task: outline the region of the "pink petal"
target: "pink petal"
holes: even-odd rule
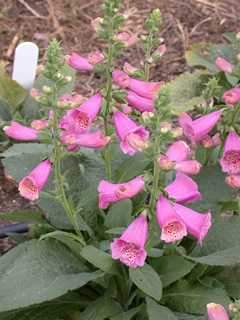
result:
[[[5,126],[3,129],[8,136],[14,139],[22,141],[27,141],[34,140],[38,138],[38,130],[26,127],[16,122],[12,121],[11,124],[11,126]]]
[[[166,154],[170,160],[175,161],[181,161],[186,159],[190,150],[189,146],[183,141],[179,141],[174,143],[173,143],[171,147],[170,147],[166,153]]]
[[[229,320],[229,318],[226,311],[222,305],[213,303],[209,303],[207,306],[207,312],[210,320]]]
[[[128,96],[125,99],[132,107],[141,112],[147,111],[151,112],[154,111],[153,105],[153,101],[151,99],[147,99],[142,97],[135,93],[130,91],[126,91],[127,94],[128,92]]]

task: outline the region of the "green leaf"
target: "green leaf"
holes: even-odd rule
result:
[[[0,75],[0,98],[6,100],[11,107],[11,111],[13,114],[15,113],[17,108],[24,100],[26,96],[26,90],[20,85],[15,81],[11,79],[3,74],[2,69],[0,69],[1,70]]]
[[[32,240],[19,245],[26,249],[13,259],[12,255],[10,260],[11,264],[6,268],[6,272],[2,275],[0,282],[1,291],[0,296],[0,312],[8,311],[20,308],[24,308],[34,304],[37,304],[57,298],[68,292],[70,290],[74,290],[84,285],[89,281],[97,278],[103,276],[103,273],[99,270],[90,274],[87,267],[81,263],[80,259],[73,254],[66,246],[52,239],[40,241]]]
[[[220,287],[208,288],[198,283],[192,284],[191,285],[185,280],[179,280],[176,284],[172,285],[164,294],[162,300],[167,306],[173,310],[186,313],[191,313],[199,315],[204,315],[206,312],[206,306],[209,302],[214,301],[214,302],[223,305],[226,309],[230,302],[230,300],[224,289]]]
[[[77,320],[103,320],[117,314],[122,311],[122,307],[116,302],[113,300],[103,297],[101,297],[96,300],[90,304],[88,306],[84,311],[85,312],[81,313]]]
[[[204,316],[199,316],[187,314],[184,313],[174,312],[174,314],[177,318],[179,320],[209,320],[209,318]]]
[[[228,211],[232,211],[239,210],[239,205],[238,201],[221,201],[220,204],[222,205],[221,209],[219,213],[226,213]]]
[[[123,227],[120,227],[111,229],[105,231],[105,233],[114,234],[121,234],[127,229]]]
[[[95,246],[89,245],[91,246],[86,246],[82,249],[80,253],[82,257],[95,266],[100,269],[108,273],[117,275],[121,275],[122,273],[120,269],[120,262],[117,260],[112,259],[111,255],[94,247]]]
[[[193,110],[196,105],[200,104],[203,99],[202,95],[203,83],[201,77],[203,73],[201,71],[197,71],[192,73],[186,72],[177,77],[169,83],[171,103],[175,115],[180,115],[181,113]]]
[[[21,211],[17,209],[12,212],[8,213],[4,213],[0,212],[0,218],[9,220],[13,221],[22,222],[33,222],[43,224],[43,223],[47,223],[47,221],[45,217],[42,212],[38,211],[28,210],[30,211]]]
[[[37,103],[35,99],[30,96],[28,96],[22,107],[21,112],[22,117],[29,123],[36,119],[47,117],[49,116],[49,109],[47,108],[41,108],[41,105]],[[41,114],[40,112],[41,109]]]
[[[113,228],[124,227],[128,227],[131,222],[133,221],[133,217],[131,216],[132,208],[132,203],[130,199],[124,199],[119,202],[115,203],[110,209],[105,219],[104,226],[107,228]]]
[[[216,73],[220,70],[216,67],[215,62],[218,57],[224,58],[226,60],[230,63],[237,64],[237,56],[238,52],[232,45],[222,44],[217,44],[213,45],[209,43],[197,43],[191,46],[190,50],[186,51],[185,55],[187,62],[190,67],[201,67],[209,69],[211,72]]]
[[[24,243],[24,242],[32,240],[33,238],[29,236],[22,234],[11,232],[7,232],[9,233],[6,233],[8,237],[9,238],[14,241],[18,243]]]
[[[164,256],[154,260],[151,263],[151,265],[156,271],[160,277],[162,282],[163,288],[165,287],[189,273],[193,268],[194,264],[190,262],[179,256]]]
[[[143,306],[144,305],[141,305],[135,308],[133,308],[125,312],[122,312],[116,315],[109,318],[109,320],[131,320],[133,316],[140,312],[142,310]]]
[[[11,111],[11,107],[7,101],[3,99],[0,99],[0,119],[5,122],[6,121],[11,121],[12,119]]]
[[[77,293],[70,292],[65,295],[61,297],[48,302],[45,302],[41,304],[37,304],[27,307],[23,309],[15,310],[2,313],[0,315],[1,320],[58,320],[59,318],[66,317],[72,314],[76,311],[81,307],[85,305],[84,298],[79,296]]]
[[[196,246],[190,255],[192,260],[201,264],[225,266],[240,263],[240,232],[239,234],[240,226],[240,217],[236,216],[221,216],[216,218],[203,241],[203,246]]]
[[[5,158],[14,157],[20,157],[26,154],[28,157],[31,153],[33,155],[37,153],[38,154],[50,154],[53,149],[54,148],[50,146],[46,147],[44,144],[36,143],[23,143],[19,144],[16,144],[11,147],[0,155]]]
[[[134,284],[139,288],[145,293],[157,300],[160,300],[162,295],[162,284],[160,279],[158,275],[154,269],[149,265],[145,263],[143,267],[131,268],[129,268],[129,275]]]
[[[116,175],[118,183],[129,181],[131,180],[142,173],[142,172],[150,162],[150,160],[142,153],[141,152],[137,152],[134,156],[130,156],[122,162],[116,171]]]
[[[230,41],[230,42],[234,44],[238,44],[238,41],[236,37],[236,33],[224,33],[223,36],[225,38]]]
[[[177,319],[174,315],[171,310],[165,307],[160,305],[149,297],[146,298],[147,304],[147,311],[149,316],[149,320],[177,320]]]
[[[221,210],[221,206],[220,201],[227,201],[233,197],[235,190],[227,185],[225,181],[227,174],[223,173],[220,166],[214,166],[211,165],[207,166],[203,166],[201,169],[199,174],[195,176],[190,177],[198,184],[198,189],[202,196],[202,201],[197,200],[195,203],[187,205],[186,206],[201,213],[205,213],[210,210],[212,215],[216,215]]]
[[[214,275],[215,278],[221,282],[224,286],[229,296],[235,299],[240,299],[240,270],[239,265],[238,267],[231,269],[227,269],[216,275]]]

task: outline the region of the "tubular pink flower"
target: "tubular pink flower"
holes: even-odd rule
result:
[[[146,217],[146,213],[144,210],[141,215],[133,221],[120,237],[121,238],[114,238],[114,242],[111,243],[112,257],[114,259],[120,259],[121,262],[128,266],[132,268],[136,268],[138,266],[143,266],[147,255],[147,253],[144,249],[145,244],[147,239],[148,231],[148,225]]]
[[[128,47],[133,45],[136,44],[137,40],[137,37],[133,36],[130,36],[127,32],[123,32],[118,34],[114,37],[114,41],[120,41],[124,43],[125,47]]]
[[[170,198],[174,198],[176,203],[181,203],[185,202],[192,203],[196,200],[201,200],[202,198],[197,185],[191,178],[186,175],[182,173],[178,172],[174,181],[165,188]]]
[[[235,87],[237,88],[234,88],[225,92],[222,97],[222,98],[225,102],[225,103],[230,105],[234,104],[240,100],[240,87]]]
[[[201,139],[200,138],[200,142],[199,140],[201,146],[206,149],[207,149],[211,148],[214,144],[214,142],[212,138],[208,135],[207,135]]]
[[[179,161],[175,163],[174,168],[176,171],[181,172],[187,174],[198,174],[200,170],[202,165],[197,161],[195,160],[189,160],[185,161]]]
[[[158,201],[157,202],[157,218],[159,225],[162,230],[161,240],[163,240],[168,243],[168,242],[172,242],[180,240],[185,236],[187,235],[187,230],[186,226],[181,220],[177,214],[176,211],[169,201],[162,195],[160,195],[160,197]]]
[[[220,162],[222,169],[223,172],[227,172],[229,175],[233,175],[240,174],[240,138],[234,130],[232,129],[228,135],[226,139],[224,147],[223,156]]]
[[[198,239],[198,244],[199,242],[202,246],[202,241],[203,239],[206,235],[211,225],[211,215],[210,210],[207,214],[202,214],[188,208],[176,203],[174,203],[174,209],[176,210],[177,214],[181,220],[186,226],[187,228],[187,232],[191,234]]]
[[[183,141],[179,141],[174,143],[173,143],[171,147],[170,147],[166,153],[166,154],[170,160],[178,162],[178,161],[182,161],[186,159],[189,153],[190,149],[188,145]]]
[[[112,74],[113,79],[115,83],[119,86],[123,88],[127,88],[129,86],[130,82],[130,77],[126,74],[118,69],[115,69]]]
[[[83,102],[83,98],[82,95],[76,94],[72,96],[73,95],[67,94],[62,95],[59,99],[61,101],[66,101],[67,105],[68,106],[73,107],[77,107]]]
[[[193,121],[186,113],[181,114],[179,117],[179,123],[180,125],[183,129],[184,133],[189,139],[194,146],[196,146],[196,142],[208,134],[213,128],[219,120],[221,116],[222,110],[218,110],[207,115],[201,117]]]
[[[232,73],[232,69],[236,68],[235,67],[235,66],[231,64],[227,61],[224,59],[220,57],[218,57],[215,63],[217,68],[220,70],[225,72]]]
[[[12,121],[11,124],[11,126],[5,126],[3,129],[8,136],[14,139],[23,141],[27,141],[34,140],[38,138],[38,130],[32,129],[24,126],[16,122]]]
[[[19,184],[19,190],[21,195],[26,198],[30,200],[33,200],[38,199],[38,195],[41,190],[45,185],[47,182],[51,169],[51,163],[49,158],[48,158],[37,166],[29,175],[23,178]]]
[[[165,84],[163,81],[159,82],[147,82],[134,79],[130,77],[125,73],[117,69],[115,69],[112,74],[114,82],[119,86],[123,88],[127,87],[133,91],[140,96],[147,99],[154,99],[156,98],[158,93],[161,89],[164,84]]]
[[[147,82],[130,78],[130,82],[128,87],[137,94],[145,98],[149,99],[153,99],[157,98],[157,95],[160,90],[165,83],[163,81],[159,82]]]
[[[222,305],[213,303],[209,303],[208,305],[207,303],[207,312],[210,320],[229,320],[229,318],[226,311]]]
[[[233,175],[226,177],[226,179],[225,180],[228,185],[233,188],[240,188],[240,176],[238,175]]]
[[[132,156],[133,155],[138,151],[143,151],[141,150],[147,148],[147,140],[149,137],[149,132],[145,130],[146,129],[142,126],[138,126],[130,119],[125,115],[119,111],[117,109],[114,113],[114,121],[117,133],[119,136],[121,140],[121,142],[120,146],[122,150],[125,154],[128,153]]]
[[[96,53],[89,53],[88,56],[88,62],[92,65],[98,64],[99,63],[103,61],[104,59],[104,58],[103,54],[99,52],[94,52]]]
[[[100,109],[102,101],[102,97],[101,92],[98,92],[98,93],[94,95],[85,102],[79,107],[77,108],[73,108],[67,112],[67,117],[64,118],[65,119],[67,118],[69,125],[73,126],[78,133],[84,133],[88,131],[89,131],[90,126],[91,122],[95,119]]]
[[[144,112],[146,111],[150,112],[154,111],[153,105],[153,101],[151,99],[147,99],[142,97],[135,93],[130,91],[125,91],[128,95],[125,99],[133,108],[140,111],[140,112]]]
[[[119,184],[113,184],[107,181],[103,180],[100,183],[98,187],[98,191],[100,192],[99,199],[99,207],[103,209],[105,209],[108,207],[109,203],[117,202],[123,199],[128,199],[133,197],[142,189],[145,184],[145,183],[142,176],[140,176],[128,182]]]
[[[72,55],[70,56],[66,56],[65,59],[69,66],[77,70],[82,71],[90,71],[94,69],[93,65],[88,62],[88,60],[82,57],[76,53],[72,52]]]
[[[78,146],[82,146],[90,148],[101,148],[103,147],[109,142],[110,138],[111,137],[107,136],[106,137],[100,132],[102,131],[97,131],[92,133],[79,135],[76,136],[76,143]]]
[[[48,120],[44,119],[40,119],[42,120],[34,120],[31,124],[31,128],[35,130],[42,130],[47,128],[48,126]]]

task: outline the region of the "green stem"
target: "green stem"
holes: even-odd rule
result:
[[[152,212],[155,206],[155,191],[157,190],[158,186],[158,181],[159,177],[160,169],[157,159],[160,150],[159,149],[159,142],[157,138],[155,144],[154,161],[154,167],[153,178],[153,182],[151,196],[149,206],[150,213],[152,214]]]
[[[147,62],[146,60],[145,70],[145,74],[144,81],[149,81],[149,77],[150,63],[149,64],[148,60],[150,57],[151,50],[152,46],[152,38],[153,36],[151,32],[150,33],[149,38],[150,40],[147,46],[146,58]]]
[[[77,224],[77,217],[74,217],[68,204],[62,182],[61,171],[60,172],[61,160],[61,148],[58,143],[57,134],[58,117],[55,105],[56,97],[56,89],[54,86],[53,93],[53,122],[54,120],[53,127],[54,137],[55,157],[56,177],[59,190],[61,197],[61,202],[74,228],[77,235],[78,235],[79,239],[83,246],[87,245],[86,244],[80,231]]]
[[[108,65],[107,76],[108,82],[106,100],[106,109],[104,119],[104,123],[105,133],[107,137],[110,133],[110,132],[108,124],[108,118],[111,101],[112,100],[111,95],[113,81],[112,80],[112,74],[111,70],[113,59],[113,39],[112,41],[113,35],[113,25],[112,21],[110,21],[109,26],[109,44],[108,61]],[[108,143],[105,147],[105,159],[107,174],[107,180],[110,181],[111,179],[111,171],[110,152],[110,148]]]
[[[240,102],[239,102],[236,107],[233,113],[232,118],[231,125],[234,126],[235,120],[240,108]]]

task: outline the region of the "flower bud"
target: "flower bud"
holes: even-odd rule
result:
[[[236,35],[236,38],[239,42],[240,40],[240,33],[239,31]]]
[[[104,19],[100,17],[97,17],[97,18],[91,21],[91,25],[94,29],[97,33],[100,28],[101,30],[101,25],[104,21]]]
[[[232,188],[240,188],[240,176],[236,175],[232,175],[227,177],[226,178],[225,180],[227,184]]]
[[[60,86],[63,86],[69,83],[70,81],[71,83],[72,77],[70,76],[65,76],[67,77],[63,77],[63,78],[59,80],[57,84]]]
[[[30,95],[35,99],[39,98],[43,96],[41,92],[40,93],[39,89],[32,88],[30,91]]]
[[[50,100],[46,97],[44,96],[40,96],[42,97],[38,97],[37,96],[36,101],[41,104],[49,107],[53,105],[52,104]]]
[[[61,99],[57,102],[57,106],[60,108],[66,108],[70,105],[69,104],[67,99]]]
[[[176,138],[182,136],[183,132],[183,129],[181,127],[177,127],[172,129],[171,129],[170,133],[173,138]]]
[[[124,69],[123,67],[124,72],[125,72],[129,75],[134,75],[134,73],[139,69],[126,62],[124,64]]]
[[[137,41],[137,37],[131,36],[126,32],[121,32],[123,33],[120,33],[114,37],[114,41],[120,41],[124,43],[125,47],[128,47],[134,45]]]
[[[88,62],[93,65],[97,64],[103,61],[104,59],[104,57],[102,53],[98,52],[94,53],[89,53],[88,56]]]
[[[204,137],[199,141],[201,146],[206,149],[208,149],[212,147],[214,143],[212,139],[209,135],[207,135]]]
[[[172,165],[172,161],[167,157],[163,155],[160,155],[160,157],[158,161],[159,166],[163,169],[168,170],[170,169]]]
[[[207,306],[207,312],[210,320],[229,320],[229,318],[226,311],[223,306],[219,305],[221,304],[209,303]]]
[[[43,91],[47,94],[49,94],[53,91],[52,90],[48,85],[47,87],[46,85],[42,87]]]
[[[215,147],[219,145],[221,145],[221,139],[219,138],[220,134],[221,133],[219,133],[215,134],[212,138],[213,142],[213,146]]]
[[[31,124],[31,128],[37,130],[42,130],[48,127],[48,120],[42,119],[40,120],[34,120]]]

